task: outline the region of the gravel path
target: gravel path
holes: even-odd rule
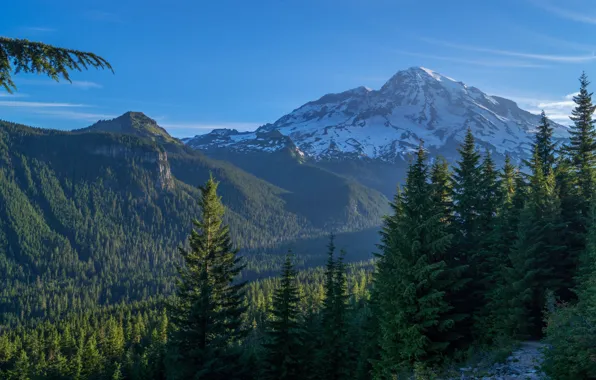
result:
[[[540,373],[539,368],[542,358],[541,350],[544,346],[543,343],[535,341],[529,341],[521,343],[518,349],[511,354],[506,363],[495,364],[491,367],[487,369],[467,368],[461,368],[461,377],[458,379],[484,379],[503,380],[520,379],[527,380],[545,379],[544,375]]]

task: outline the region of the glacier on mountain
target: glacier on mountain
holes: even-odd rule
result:
[[[360,87],[336,94],[328,94],[315,101],[307,103],[271,124],[264,125],[253,132],[239,132],[235,130],[218,130],[186,140],[189,146],[200,150],[227,149],[239,152],[265,151],[272,152],[289,147],[315,160],[345,155],[390,161],[402,158],[412,152],[423,139],[426,147],[438,153],[460,143],[463,139],[467,128],[471,129],[479,144],[497,154],[508,154],[514,157],[527,157],[540,116],[521,109],[513,101],[495,96],[490,96],[475,88],[426,68],[414,67],[397,73],[378,90]],[[562,140],[568,137],[567,127],[552,122],[555,139]]]

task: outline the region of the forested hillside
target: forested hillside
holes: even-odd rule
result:
[[[221,190],[227,210],[226,220],[232,228],[233,239],[250,263],[242,275],[253,279],[257,273],[267,274],[280,268],[282,260],[274,249],[283,244],[300,248],[300,241],[326,236],[332,230],[349,240],[349,235],[378,225],[387,203],[384,197],[338,177],[333,192],[308,196],[307,189],[284,189],[257,178],[227,163],[209,159],[172,139],[154,141],[141,134],[148,118],[137,114],[128,114],[121,118],[135,125],[136,136],[125,130],[118,133],[79,131],[70,133],[31,128],[6,122],[0,122],[0,273],[5,285],[0,291],[0,325],[40,317],[56,318],[66,311],[83,310],[91,306],[145,299],[151,295],[171,294],[177,246],[184,242],[191,226],[191,218],[199,214],[197,185],[206,181],[211,173],[221,181]],[[313,256],[306,253],[299,257],[303,265],[310,266]],[[365,252],[360,258],[370,257]]]

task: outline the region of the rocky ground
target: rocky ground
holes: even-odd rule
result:
[[[540,372],[539,368],[542,358],[541,348],[545,347],[543,343],[534,341],[521,342],[519,347],[508,357],[506,363],[498,363],[486,368],[460,368],[461,376],[453,379],[492,379],[496,380],[527,379],[531,380],[547,378]]]

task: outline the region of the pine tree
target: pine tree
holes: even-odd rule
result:
[[[288,255],[282,268],[280,288],[276,289],[273,300],[272,319],[269,323],[265,348],[266,362],[263,379],[282,380],[303,379],[304,364],[300,355],[303,342],[303,335],[299,319],[299,301],[298,288],[296,282],[296,275],[290,255]]]
[[[537,147],[539,156],[543,166],[542,169],[544,175],[547,176],[554,170],[555,160],[555,150],[556,144],[552,141],[553,137],[553,129],[544,111],[542,111],[540,124],[538,126],[534,145]]]
[[[432,196],[433,203],[440,206],[444,212],[442,219],[442,222],[447,225],[451,225],[453,221],[453,201],[452,197],[453,193],[448,163],[444,158],[438,157],[433,164],[431,168],[431,172],[430,176]]]
[[[237,250],[233,249],[228,226],[223,224],[224,207],[217,193],[217,182],[211,177],[201,189],[200,205],[202,213],[201,220],[194,220],[189,242],[190,249],[179,248],[185,264],[179,270],[180,278],[177,283],[177,300],[170,307],[170,319],[174,329],[171,339],[175,352],[172,369],[172,377],[211,379],[242,379],[245,373],[242,369],[240,343],[247,333],[242,324],[242,317],[246,309],[243,305],[244,283],[236,283],[235,281],[242,268]]]
[[[588,88],[589,82],[586,74],[582,73],[580,80],[580,90],[578,95],[574,96],[573,100],[576,105],[572,113],[571,119],[574,123],[570,130],[570,140],[568,145],[564,148],[571,161],[577,177],[577,186],[583,202],[582,209],[583,215],[586,216],[589,209],[589,202],[594,192],[594,172],[596,165],[596,129],[594,125],[593,114],[596,108],[592,101],[592,93],[588,92]]]
[[[580,91],[573,99],[576,105],[572,113],[571,119],[574,123],[570,130],[570,143],[563,147],[564,156],[560,159],[556,169],[557,186],[562,208],[562,220],[566,227],[564,233],[564,243],[567,253],[565,262],[566,266],[560,273],[565,284],[570,288],[575,288],[574,280],[580,256],[586,247],[587,221],[595,189],[594,180],[596,161],[596,130],[592,117],[596,107],[592,103],[592,93],[588,92],[589,81],[585,73],[581,74],[580,81]],[[559,294],[562,300],[574,299],[576,295],[563,289]]]
[[[486,313],[490,316],[485,337],[492,337],[497,338],[504,333],[502,321],[509,317],[508,302],[508,283],[506,277],[507,268],[511,267],[510,256],[516,244],[520,215],[525,203],[525,192],[518,188],[523,180],[518,170],[511,162],[510,156],[506,156],[504,168],[500,174],[500,184],[499,195],[500,203],[495,223],[494,237],[490,251],[490,256],[487,261],[492,270],[487,276],[487,298]]]
[[[542,331],[543,311],[548,291],[558,291],[562,286],[560,276],[557,271],[565,257],[565,248],[562,244],[562,236],[563,226],[561,222],[560,205],[556,192],[555,178],[552,169],[549,175],[544,175],[539,146],[535,143],[533,157],[529,164],[531,170],[528,202],[522,214],[515,246],[510,255],[510,266],[505,277],[505,283],[509,288],[508,293],[503,294],[509,299],[507,307],[510,315],[506,322],[505,333],[516,335],[518,338],[539,337]]]
[[[18,72],[45,74],[56,81],[61,77],[70,82],[69,70],[76,70],[80,71],[89,67],[112,70],[111,65],[103,58],[93,53],[61,48],[37,42],[33,42],[26,40],[9,38],[0,36],[0,86],[10,93],[17,88],[12,80],[12,73],[20,73]]]
[[[481,181],[482,175],[480,163],[480,156],[476,149],[475,141],[470,129],[468,129],[463,145],[458,150],[460,158],[455,168],[452,183],[454,192],[453,197],[455,204],[456,221],[458,229],[458,246],[465,251],[472,251],[477,248],[479,225],[480,193],[479,189]]]
[[[458,150],[460,158],[455,168],[452,180],[455,217],[455,249],[462,265],[467,268],[467,273],[463,276],[470,279],[465,288],[461,290],[459,294],[454,295],[454,306],[462,315],[479,315],[485,305],[484,277],[482,276],[483,242],[483,230],[486,226],[486,212],[482,214],[482,195],[489,192],[482,190],[485,183],[482,177],[483,167],[480,162],[480,156],[476,149],[475,140],[470,129],[468,129],[463,144]],[[472,331],[477,335],[478,330],[473,328],[473,319],[469,319],[466,326],[462,326],[462,333],[469,332],[465,340],[466,344],[473,340]]]
[[[491,266],[492,256],[492,249],[496,238],[496,218],[500,201],[500,184],[498,178],[498,173],[489,151],[488,150],[480,167],[481,175],[481,179],[479,189],[479,196],[480,200],[478,209],[479,225],[478,247],[476,253],[471,256],[471,265],[475,266],[476,276],[482,286],[480,304],[479,308],[484,309],[487,299],[487,293],[490,289],[490,276],[495,269]]]
[[[375,378],[390,378],[406,370],[411,370],[416,362],[433,363],[441,360],[442,355],[450,349],[454,321],[449,315],[452,308],[445,299],[446,295],[457,281],[459,270],[453,270],[447,266],[445,255],[451,243],[451,235],[445,232],[445,227],[441,221],[444,211],[435,206],[431,198],[432,191],[426,164],[426,155],[421,144],[415,161],[409,168],[405,187],[393,206],[396,213],[386,221],[382,233],[381,253],[375,274],[373,293],[376,313],[379,323],[379,332],[380,359],[373,363]]]
[[[328,259],[325,271],[325,296],[322,311],[322,318],[323,336],[321,362],[321,375],[326,379],[344,379],[348,378],[348,364],[346,319],[347,305],[347,286],[345,274],[346,269],[343,257],[343,251],[337,259],[335,256],[335,250],[334,237],[331,235],[328,247]]]

